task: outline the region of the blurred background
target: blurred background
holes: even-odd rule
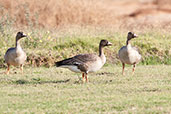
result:
[[[171,19],[171,0],[23,0],[0,0],[0,14],[1,26],[7,22],[5,21],[11,21],[14,26],[17,27],[29,26],[49,28],[74,25],[79,26],[89,25],[94,26],[115,26],[123,28],[129,28],[134,27],[141,28],[159,25],[157,26],[164,27],[169,26]]]

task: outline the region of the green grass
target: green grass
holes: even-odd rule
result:
[[[109,64],[104,66],[101,70],[95,73],[89,75],[89,83],[82,83],[80,79],[81,75],[72,72],[66,69],[51,67],[53,68],[43,68],[45,67],[34,68],[28,67],[24,69],[24,73],[25,74],[21,75],[19,69],[13,68],[10,75],[6,75],[2,74],[6,69],[0,69],[0,113],[74,113],[72,114],[79,113],[151,113],[171,113],[171,94],[170,96],[171,90],[171,66],[165,65],[141,66],[137,66],[135,73],[133,77],[131,72],[132,68],[127,66],[125,71],[126,75],[124,76],[121,75],[121,66],[109,65]]]
[[[43,29],[38,30],[36,29],[33,31],[23,31],[28,35],[28,39],[22,39],[21,44],[28,56],[28,59],[27,64],[29,65],[33,63],[31,60],[36,60],[43,61],[38,59],[40,58],[44,59],[45,58],[50,61],[44,62],[42,64],[42,65],[55,63],[53,62],[59,60],[66,58],[82,53],[94,53],[94,52],[98,53],[98,46],[101,39],[106,39],[113,43],[113,46],[105,48],[105,53],[108,58],[113,64],[117,64],[120,63],[117,56],[118,51],[121,47],[125,45],[127,33],[117,32],[113,32],[109,33],[105,30],[101,30],[102,32],[98,31],[94,31],[89,33],[88,30],[93,30],[92,28],[88,28],[81,31],[81,33],[76,30],[70,30],[73,32],[69,33],[65,33],[61,32],[54,33],[57,31],[48,31]],[[166,35],[162,35],[162,32],[155,30],[157,31],[148,31],[144,33],[140,32],[136,32],[139,36],[139,38],[132,40],[132,45],[137,47],[140,49],[143,59],[141,63],[141,64],[146,65],[167,64],[171,64],[171,40],[170,38],[171,34],[167,31]],[[16,33],[12,30],[11,29],[11,33],[7,30],[0,34],[1,39],[0,40],[0,50],[1,48],[0,57],[0,64],[3,65],[5,51],[10,47],[14,46],[15,40],[15,35]]]
[[[108,59],[114,64],[119,64],[118,56],[117,55],[118,51],[121,47],[125,45],[126,40],[127,32],[121,31],[120,32],[116,31],[111,28],[109,29],[99,28],[97,29],[92,27],[78,28],[80,27],[72,28],[66,28],[57,30],[53,30],[30,28],[22,30],[28,35],[28,38],[22,39],[21,43],[23,48],[27,54],[28,58],[27,65],[30,65],[34,63],[34,61],[40,61],[38,62],[44,61],[39,65],[34,66],[51,66],[54,62],[55,61],[70,57],[82,53],[98,53],[98,46],[101,39],[106,39],[113,43],[113,46],[105,48],[105,53]],[[134,32],[140,36],[136,39],[133,39],[131,43],[140,49],[143,59],[141,64],[146,65],[153,65],[162,64],[171,65],[171,33],[166,30],[160,30],[154,29],[156,30],[144,30],[143,32],[139,31]],[[7,49],[14,46],[15,42],[15,36],[17,32],[13,27],[8,27],[11,25],[7,25],[0,29],[0,38],[1,36],[0,43],[0,67],[4,67],[4,55]],[[46,59],[46,61],[43,60]]]

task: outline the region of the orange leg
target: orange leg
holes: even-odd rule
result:
[[[7,65],[7,69],[6,74],[9,74],[10,69],[10,65],[8,63]]]
[[[23,65],[20,65],[20,69],[22,74],[23,74]]]
[[[124,75],[124,73],[125,63],[122,63],[122,75]]]
[[[88,81],[87,72],[85,77],[86,81],[87,83]]]
[[[82,81],[84,81],[84,77],[85,77],[83,72],[82,75]]]
[[[132,72],[134,75],[135,70],[135,66],[136,66],[134,63]]]

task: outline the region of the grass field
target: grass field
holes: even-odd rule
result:
[[[137,66],[136,72],[133,76],[131,73],[131,67],[127,66],[126,69],[126,75],[124,76],[121,75],[121,66],[109,65],[107,64],[99,71],[97,73],[89,74],[89,83],[82,83],[80,79],[81,75],[72,72],[66,69],[57,68],[53,67],[49,68],[40,67],[38,68],[34,68],[28,67],[24,69],[24,73],[25,74],[21,75],[19,69],[14,68],[8,76],[2,73],[6,70],[4,69],[0,69],[0,113],[66,113],[73,113],[71,114],[80,113],[151,113],[171,113],[171,72],[171,66],[163,65],[142,66],[142,65]]]

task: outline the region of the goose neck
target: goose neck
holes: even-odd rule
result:
[[[103,48],[100,44],[99,47],[99,55],[100,57],[104,55],[103,50]]]
[[[16,44],[15,45],[16,47],[20,47],[20,44],[18,39],[16,39]]]
[[[126,44],[126,45],[130,45],[131,43],[130,44],[131,40],[129,39],[127,39]]]

